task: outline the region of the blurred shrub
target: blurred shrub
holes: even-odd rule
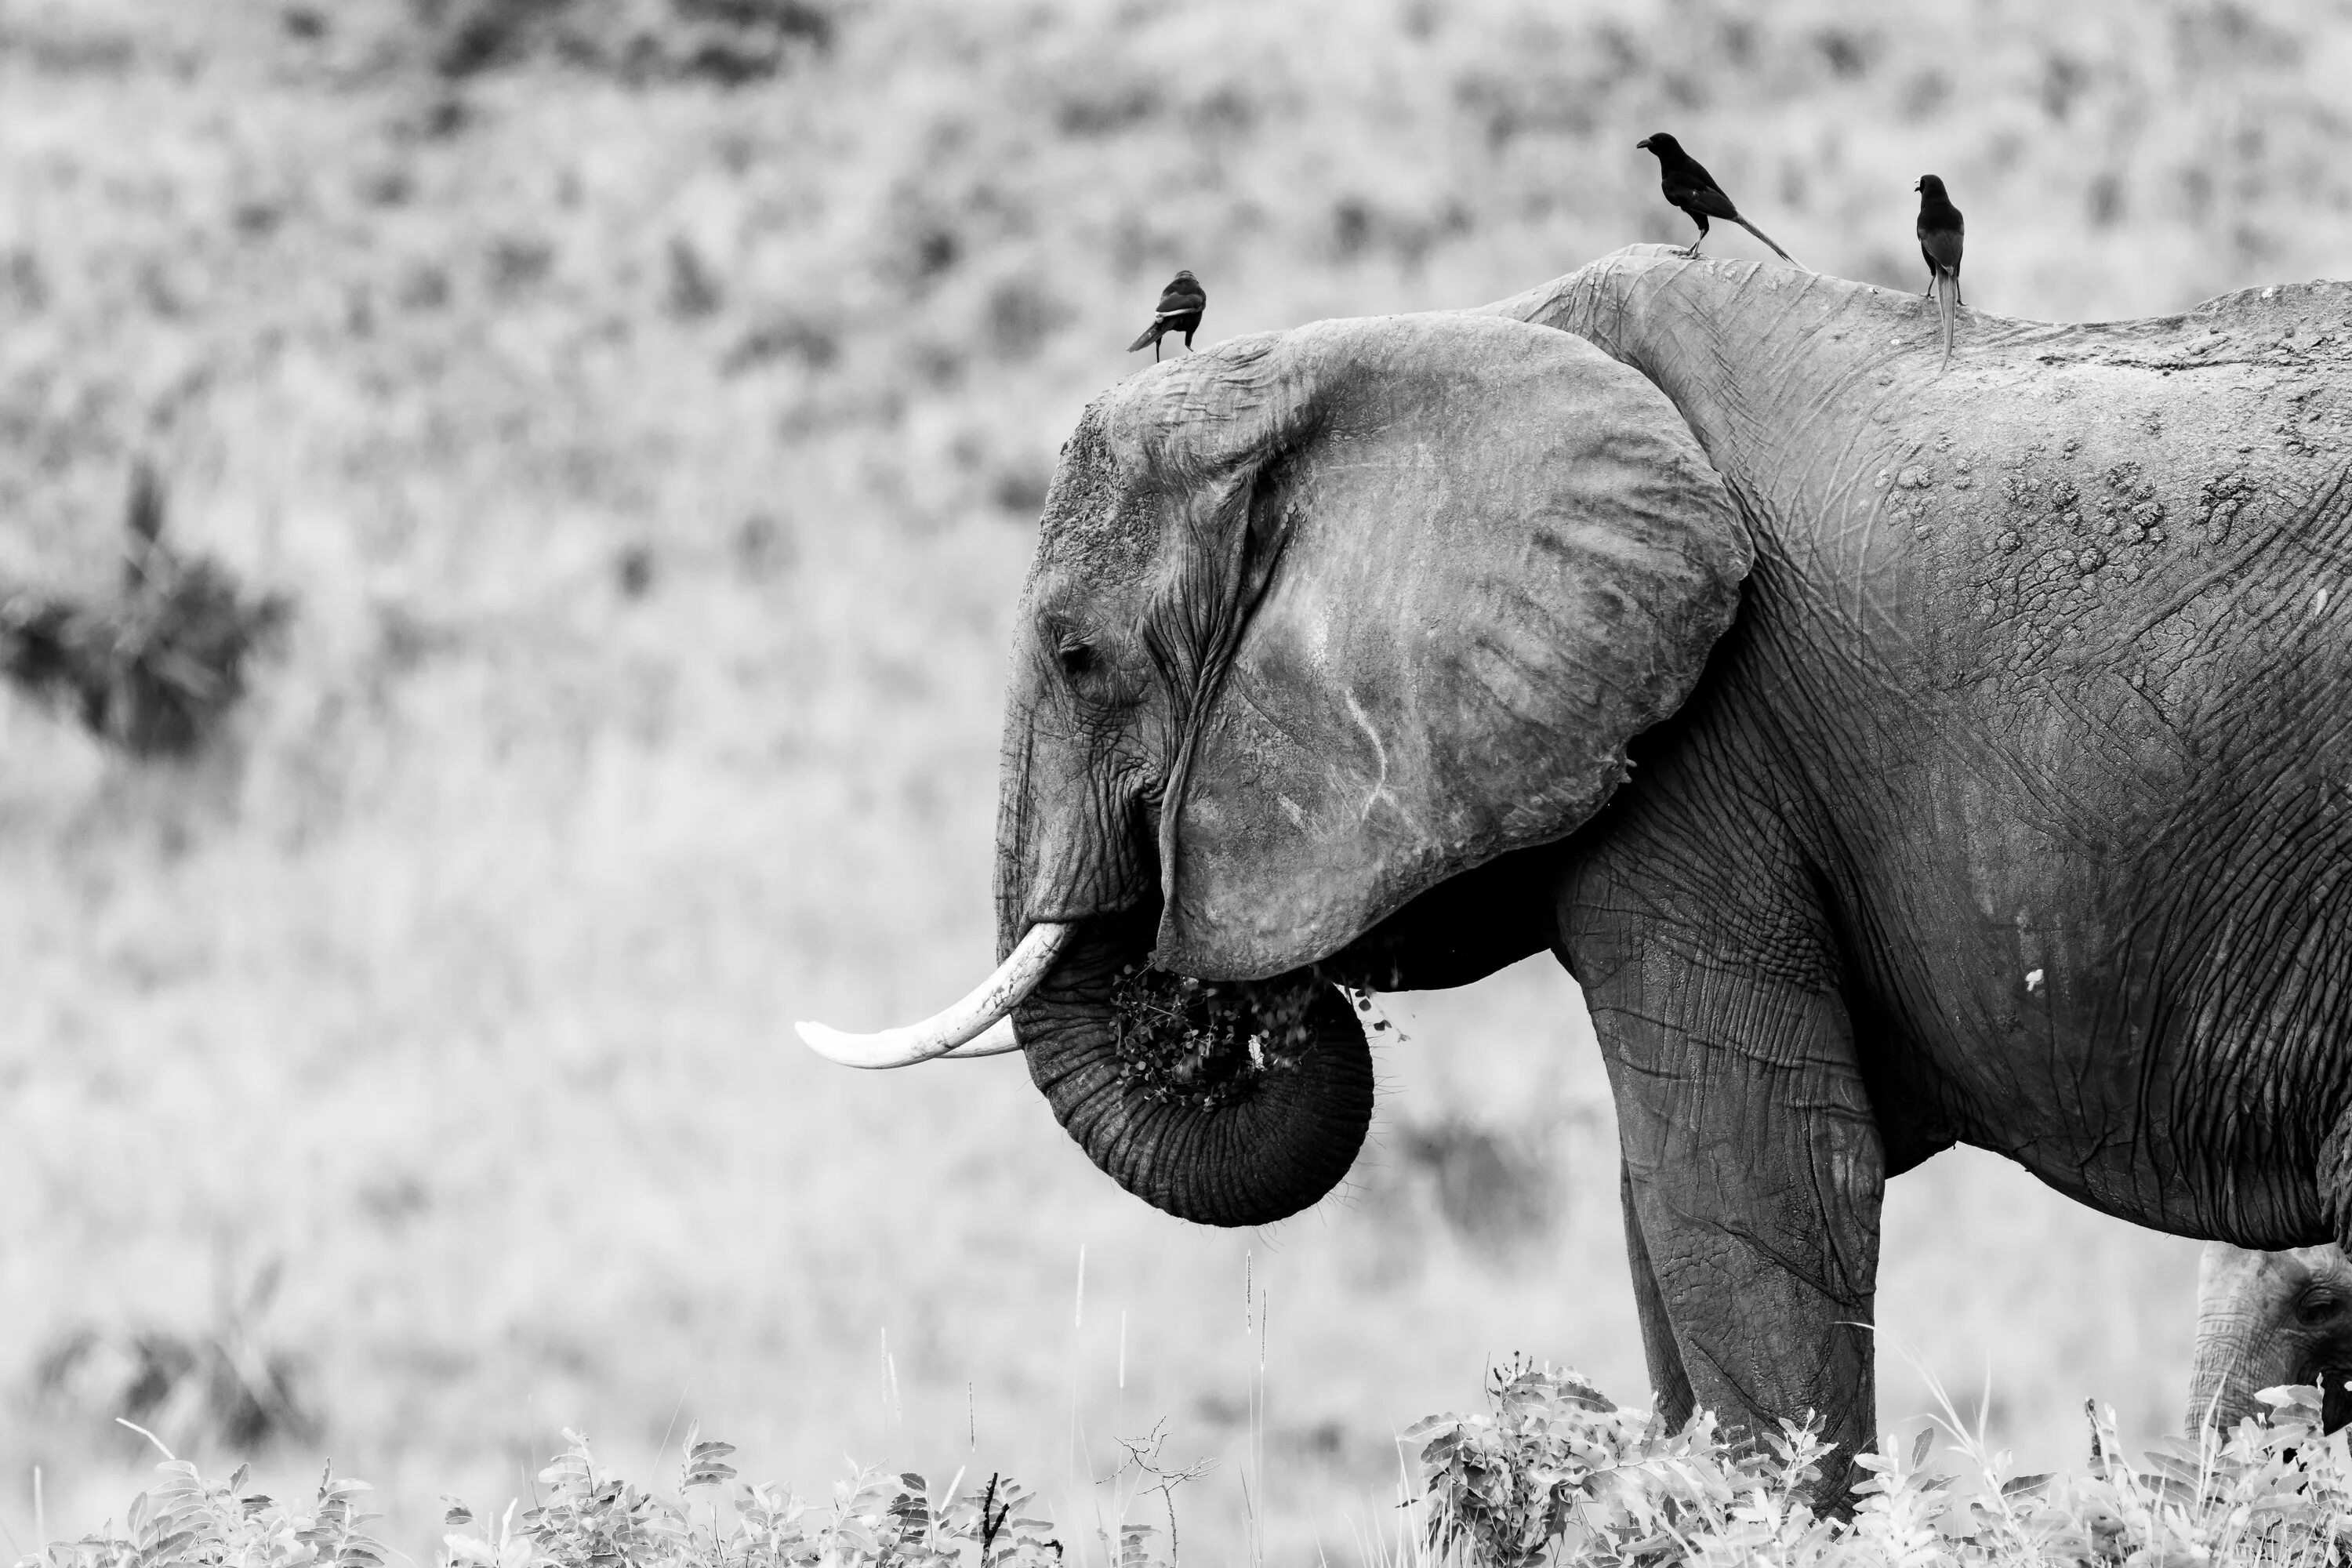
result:
[[[1397,1146],[1406,1166],[1427,1175],[1439,1212],[1454,1231],[1475,1243],[1500,1251],[1539,1238],[1549,1233],[1565,1194],[1566,1179],[1556,1129],[1503,1128],[1461,1116],[1451,1116],[1427,1125],[1406,1127],[1398,1136]]]
[[[305,1443],[318,1440],[321,1426],[299,1394],[300,1366],[294,1355],[263,1348],[256,1331],[281,1277],[276,1262],[264,1267],[240,1294],[224,1300],[213,1323],[191,1330],[150,1327],[128,1331],[85,1324],[62,1335],[36,1362],[32,1392],[37,1405],[93,1425],[126,1422],[182,1447],[207,1445],[251,1453],[280,1442]]]
[[[118,592],[96,598],[25,589],[0,599],[0,675],[37,700],[70,708],[93,734],[138,758],[187,758],[210,742],[246,689],[247,662],[273,640],[291,615],[291,602],[281,594],[247,595],[226,567],[205,557],[182,557],[163,541],[164,500],[161,481],[143,463],[136,469],[125,520],[126,552]]]
[[[834,40],[835,22],[830,11],[810,0],[415,0],[415,11],[430,41],[435,64],[445,76],[463,77],[541,55],[637,79],[688,77],[730,85],[767,78],[785,68],[796,49],[824,49]]]

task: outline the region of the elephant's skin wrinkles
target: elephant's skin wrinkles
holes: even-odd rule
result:
[[[2352,288],[2334,284],[2248,291],[2165,320],[2075,328],[1971,317],[1969,345],[1944,379],[1916,374],[1930,320],[1907,295],[1752,266],[1621,254],[1496,310],[1581,334],[1662,386],[1731,484],[1760,542],[1743,617],[1696,704],[1635,753],[1653,768],[1639,799],[1667,795],[1663,773],[1689,774],[1673,832],[1706,846],[1646,875],[1685,903],[1721,880],[1727,848],[1738,885],[1784,852],[1821,883],[1826,932],[1800,936],[1832,964],[1895,1171],[1957,1139],[2011,1153],[2069,1194],[2144,1225],[2270,1247],[2328,1239],[2333,1229],[2312,1174],[2352,1080],[2352,494],[2345,489]],[[1685,922],[1695,952],[1725,945],[1713,911]],[[1777,848],[1739,831],[1760,811],[1793,841]],[[1751,774],[1737,798],[1709,769]],[[1753,935],[1730,945],[1755,964]]]
[[[1936,314],[1906,293],[1641,247],[1482,312],[1323,324],[1209,350],[1124,382],[1087,411],[1050,495],[1008,710],[998,890],[1003,948],[1037,921],[1079,920],[1089,935],[1015,1017],[1034,1076],[1097,1162],[1156,1204],[1215,1223],[1250,1223],[1312,1203],[1345,1168],[1363,1074],[1329,1068],[1345,1116],[1284,1083],[1221,1122],[1139,1107],[1108,1057],[1107,974],[1137,961],[1212,979],[1324,971],[1387,986],[1462,983],[1551,944],[1585,987],[1618,1103],[1630,1257],[1654,1385],[1670,1414],[1698,1403],[1751,1423],[1818,1413],[1848,1449],[1872,1432],[1871,1316],[1883,1181],[1958,1141],[2009,1152],[2062,1191],[2138,1224],[2263,1248],[2344,1240],[2352,1211],[2352,491],[2346,488],[2352,289],[2325,284],[2238,294],[2164,321],[2063,328],[1969,314],[1949,374],[1935,376]]]

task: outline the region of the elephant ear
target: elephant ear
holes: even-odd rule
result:
[[[1221,576],[1244,612],[1220,669],[1204,672],[1201,701],[1160,825],[1164,907],[1156,958],[1162,966],[1205,977],[1265,977],[1326,957],[1424,890],[1508,851],[1563,837],[1595,813],[1626,775],[1626,742],[1680,706],[1733,616],[1753,550],[1734,502],[1675,407],[1652,384],[1576,336],[1492,316],[1444,314],[1322,323],[1237,348],[1218,389],[1195,386],[1181,405],[1228,416],[1203,437],[1162,426],[1211,500],[1194,531],[1195,550],[1225,553]]]

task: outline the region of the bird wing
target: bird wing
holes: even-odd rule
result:
[[[1922,250],[1931,268],[1939,273],[1958,271],[1961,263],[1964,246],[1962,230],[1958,227],[1931,227],[1924,220],[1917,227],[1916,233]]]
[[[1163,315],[1203,309],[1205,304],[1205,292],[1196,287],[1182,287],[1171,286],[1161,294],[1156,309],[1160,314]]]
[[[1696,170],[1696,180],[1689,177],[1693,171],[1685,169],[1676,180],[1667,183],[1664,194],[1672,204],[1690,212],[1703,213],[1712,218],[1736,222],[1740,216],[1730,198],[1701,170]]]

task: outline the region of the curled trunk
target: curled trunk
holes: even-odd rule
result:
[[[1369,1130],[1374,1084],[1367,1042],[1342,991],[1307,970],[1249,984],[1182,980],[1148,966],[1157,909],[1087,921],[1048,977],[1013,1015],[1034,1079],[1065,1128],[1096,1163],[1127,1190],[1180,1218],[1228,1227],[1272,1223],[1316,1203],[1344,1177]]]

